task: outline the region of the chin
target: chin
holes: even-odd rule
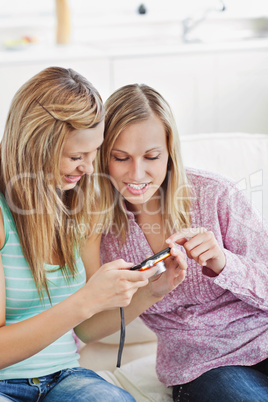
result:
[[[77,183],[69,183],[67,184],[67,183],[62,186],[62,190],[65,191],[73,189],[76,187]]]
[[[136,205],[142,205],[146,203],[147,203],[150,198],[138,197],[139,196],[135,196],[131,197],[125,197],[125,201],[129,203],[129,204]]]

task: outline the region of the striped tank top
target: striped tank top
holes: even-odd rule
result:
[[[4,270],[6,290],[6,325],[13,324],[25,320],[42,312],[59,303],[78,290],[86,283],[86,275],[83,263],[80,257],[77,258],[77,273],[74,279],[70,273],[67,281],[58,266],[54,265],[45,265],[46,272],[51,300],[51,302],[44,291],[44,299],[41,304],[39,297],[30,268],[23,255],[16,227],[11,213],[3,195],[0,192],[0,205],[2,212],[4,222],[5,238],[5,243],[1,251],[1,256]],[[66,368],[71,368],[79,366],[77,348],[71,330],[56,341],[35,355],[27,359],[1,370],[0,371],[0,380],[20,378],[29,378],[38,377],[50,374]]]

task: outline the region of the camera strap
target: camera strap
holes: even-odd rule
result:
[[[124,346],[125,340],[125,325],[124,308],[122,307],[120,307],[121,326],[120,333],[120,340],[118,352],[117,363],[117,367],[120,367],[121,365],[121,359]]]

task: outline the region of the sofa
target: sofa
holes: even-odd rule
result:
[[[230,133],[218,133],[214,134],[200,134],[181,136],[182,154],[185,166],[197,167],[217,172],[234,180],[242,191],[246,192],[254,204],[260,211],[264,219],[268,219],[268,134]],[[80,365],[96,371],[108,381],[126,389],[139,402],[147,401],[158,402],[172,402],[172,390],[159,382],[156,375],[155,368],[157,341],[155,334],[143,324],[139,317],[126,327],[126,340],[122,358],[122,364],[120,368],[116,368],[116,364],[119,340],[119,332],[103,339],[96,343],[87,345],[81,344],[80,359]]]

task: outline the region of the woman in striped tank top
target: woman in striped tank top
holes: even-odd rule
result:
[[[1,144],[0,169],[0,205],[1,209],[0,230],[1,261],[0,266],[0,401],[89,401],[133,401],[132,396],[123,390],[107,382],[92,371],[79,367],[77,352],[72,332],[73,328],[84,342],[90,342],[109,334],[112,327],[110,323],[116,313],[112,309],[128,305],[137,289],[147,285],[149,277],[155,274],[156,269],[143,272],[129,271],[131,264],[120,259],[104,265],[90,278],[88,274],[92,258],[82,251],[94,221],[94,180],[88,180],[94,171],[93,164],[98,148],[103,144],[104,114],[102,101],[96,89],[83,77],[71,69],[52,67],[42,71],[23,85],[16,94],[12,102]],[[138,312],[153,304],[157,299],[145,292],[147,296],[141,301],[137,301],[136,308]]]

